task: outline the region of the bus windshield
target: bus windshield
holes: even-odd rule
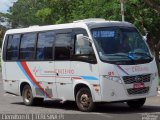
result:
[[[102,60],[107,62],[112,61],[110,62],[123,61],[135,61],[133,62],[140,61],[144,61],[148,60],[151,61],[152,59],[151,54],[150,56],[149,50],[145,42],[142,37],[139,33],[136,28],[128,27],[105,27],[101,28],[97,28],[91,29],[92,36],[96,45],[101,61]]]
[[[101,60],[106,61],[113,61],[111,62],[118,61],[128,61],[145,60],[152,60],[152,58],[150,55],[149,50],[145,42],[142,37],[136,29],[137,28],[127,27],[105,27],[103,28],[95,28],[91,30],[92,36],[93,37]]]

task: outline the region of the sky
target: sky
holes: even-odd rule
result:
[[[12,3],[18,0],[0,0],[0,12],[6,13],[9,8],[10,7],[14,4]]]

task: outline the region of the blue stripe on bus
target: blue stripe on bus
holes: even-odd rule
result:
[[[83,79],[88,80],[99,80],[95,77],[91,76],[79,76]]]
[[[33,84],[36,89],[37,87],[33,82],[25,71],[20,62],[16,62],[19,67],[23,73],[28,79],[32,84],[32,86]]]

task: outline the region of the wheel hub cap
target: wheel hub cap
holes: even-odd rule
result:
[[[87,94],[83,94],[80,99],[81,104],[85,107],[88,107],[90,103],[90,99],[88,95]]]
[[[31,98],[31,91],[30,90],[26,90],[25,95],[25,100],[27,103],[30,102]]]

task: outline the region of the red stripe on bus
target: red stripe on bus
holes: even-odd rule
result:
[[[20,62],[25,71],[30,78],[33,82],[34,83],[35,83],[38,88],[49,98],[51,98],[48,94],[42,87],[39,83],[38,81],[37,83],[37,81],[32,74],[29,69],[26,63],[27,62]]]

